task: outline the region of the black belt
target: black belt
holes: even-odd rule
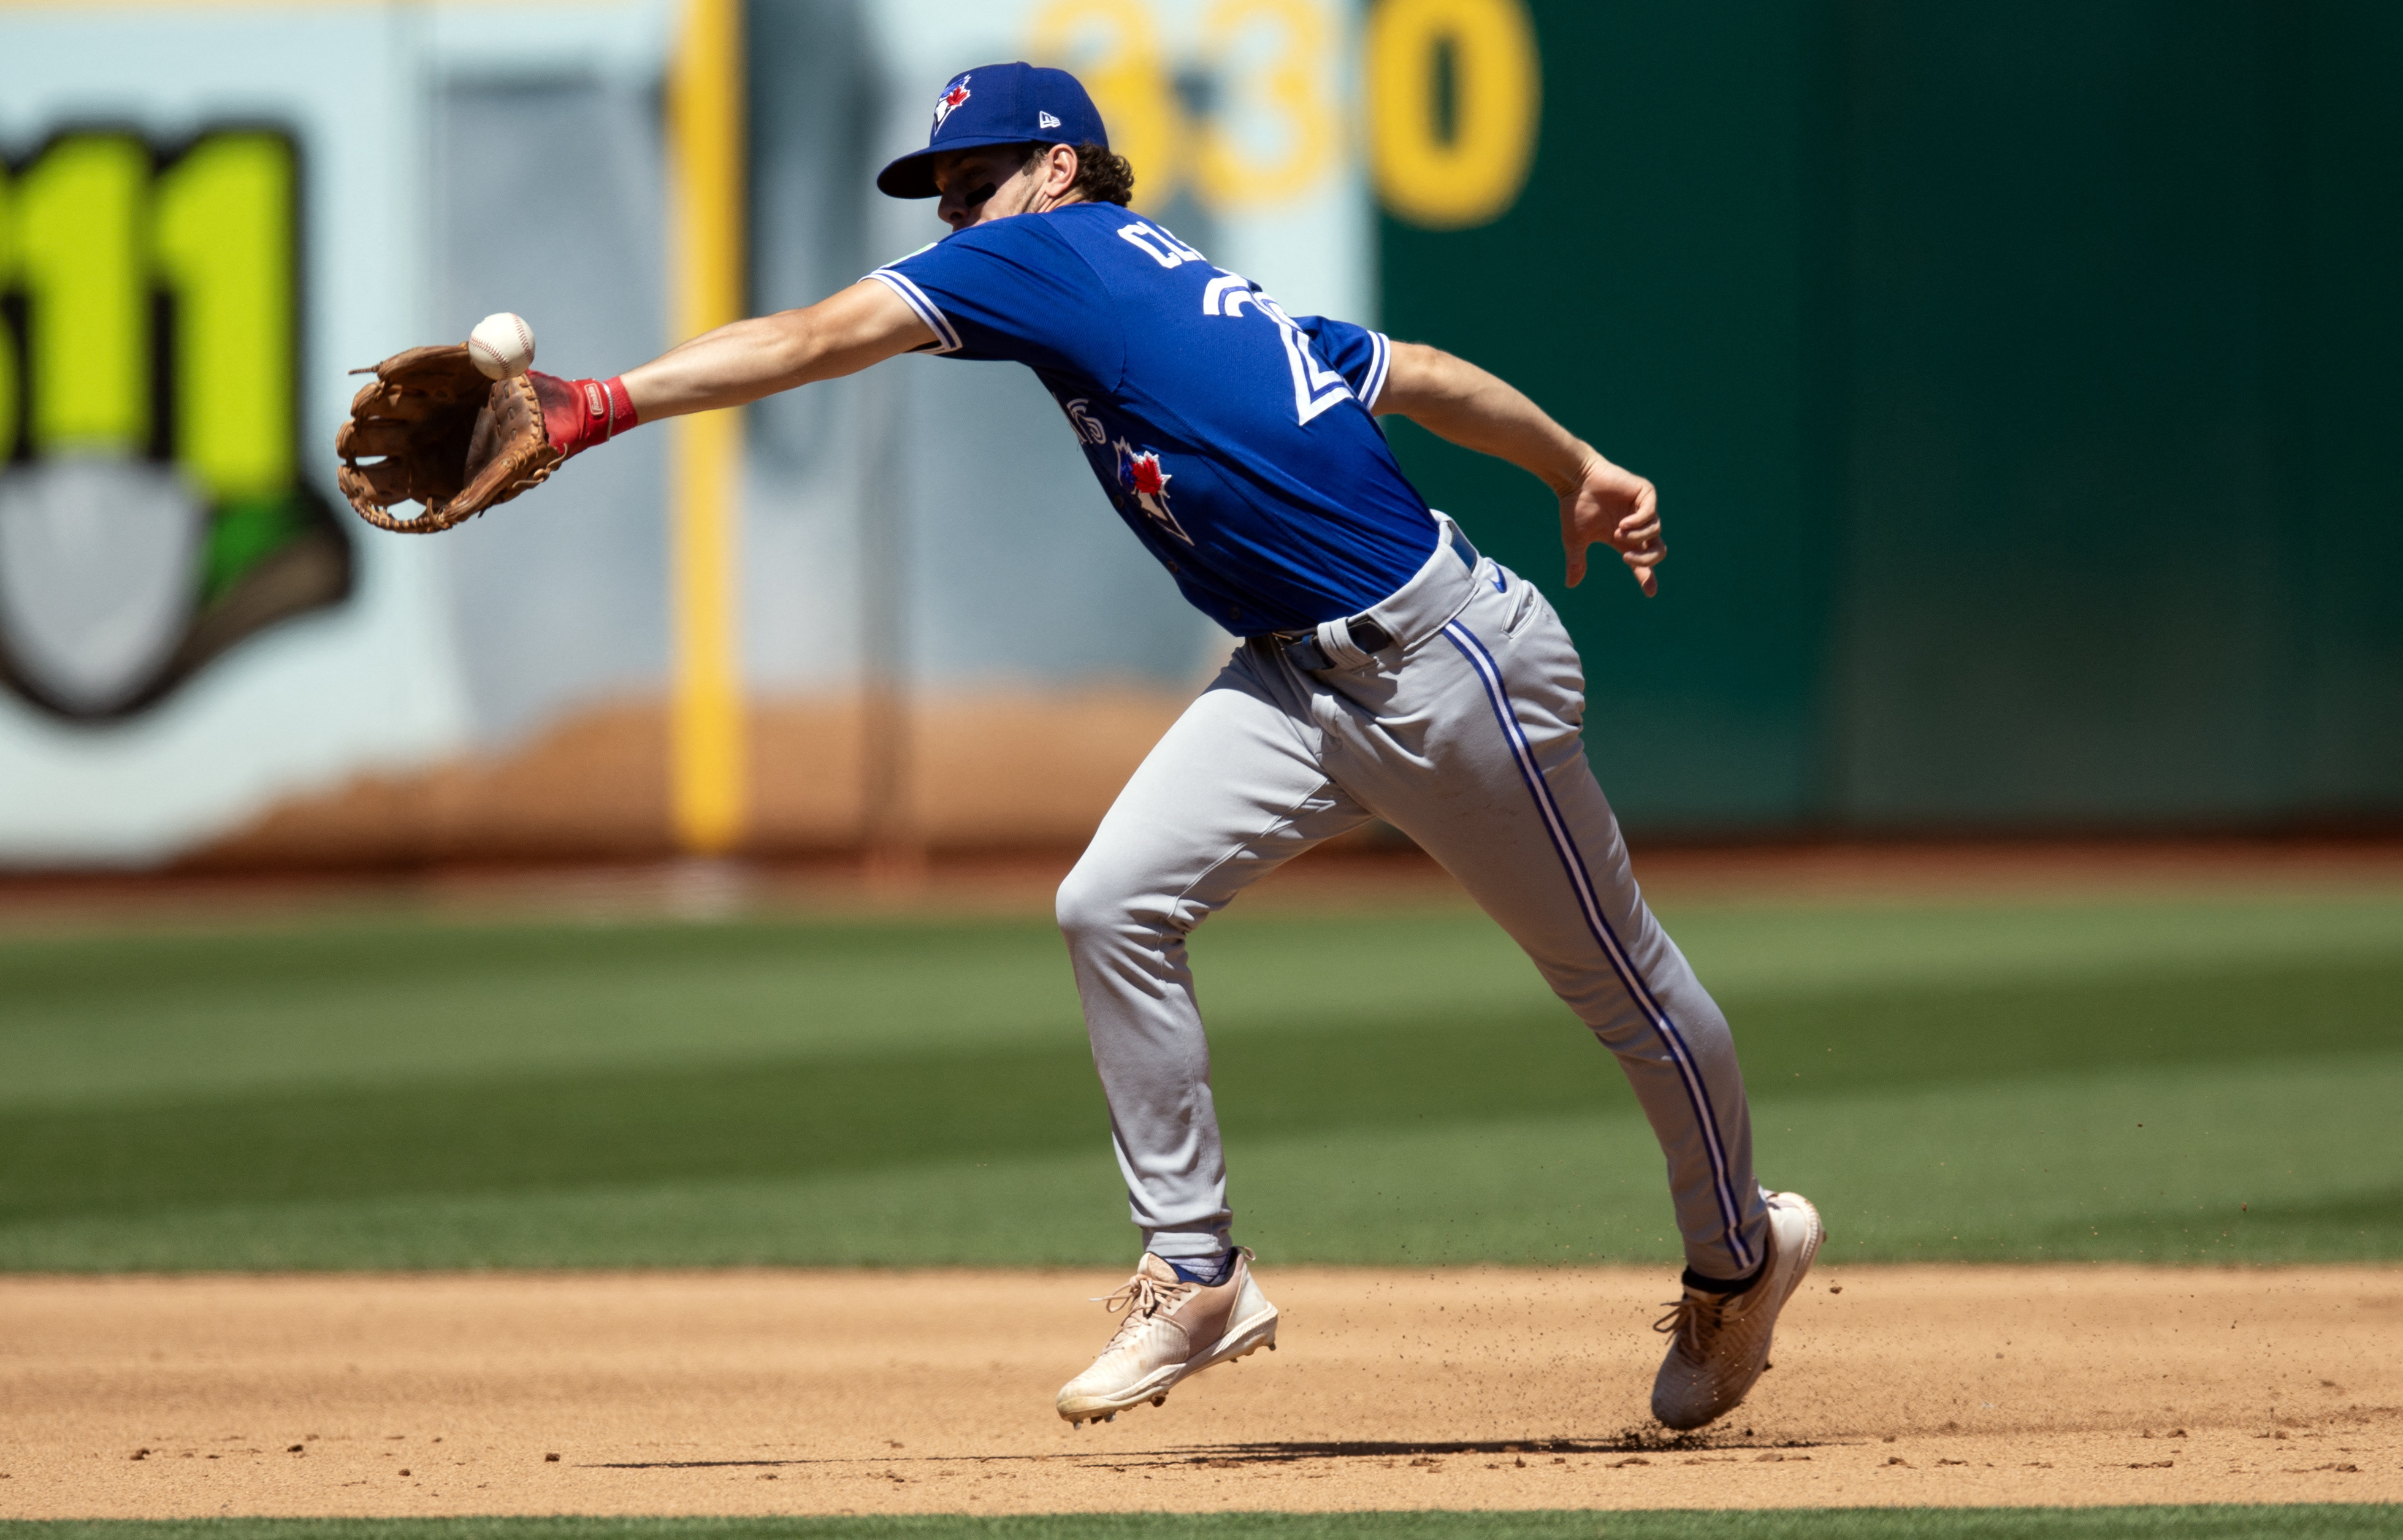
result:
[[[1254,642],[1280,652],[1304,672],[1319,672],[1337,667],[1317,640],[1314,630],[1276,631],[1250,639]],[[1345,622],[1352,643],[1365,653],[1378,653],[1393,645],[1395,640],[1382,624],[1363,614]],[[1450,529],[1449,547],[1473,573],[1479,565],[1479,556],[1456,524]]]
[[[1298,668],[1307,672],[1320,672],[1338,666],[1327,655],[1314,631],[1272,633],[1259,640],[1279,650]],[[1365,615],[1346,621],[1352,643],[1366,654],[1380,652],[1393,645],[1393,638],[1381,624]]]

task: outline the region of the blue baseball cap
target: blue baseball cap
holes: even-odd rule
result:
[[[988,146],[1041,143],[1076,145],[1090,142],[1108,147],[1106,132],[1101,117],[1082,85],[1067,71],[1016,62],[978,67],[954,76],[937,99],[927,148],[895,160],[880,173],[875,186],[886,195],[909,200],[939,196],[931,175],[932,160],[943,152]]]

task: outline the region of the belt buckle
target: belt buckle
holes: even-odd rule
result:
[[[1327,671],[1335,666],[1314,635],[1305,635],[1283,645],[1283,655],[1301,671],[1313,673]]]
[[[1303,672],[1324,672],[1339,666],[1328,655],[1313,631],[1300,633],[1292,640],[1279,643],[1284,655]],[[1362,653],[1373,655],[1394,645],[1394,637],[1382,624],[1365,615],[1349,618],[1345,624],[1354,644]]]

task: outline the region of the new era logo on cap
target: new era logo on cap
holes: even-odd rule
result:
[[[1048,111],[1038,112],[1037,129],[1054,129],[1062,126],[1062,120]]]

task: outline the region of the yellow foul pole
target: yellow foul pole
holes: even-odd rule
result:
[[[736,501],[742,423],[735,411],[717,411],[675,418],[668,425],[673,689],[670,752],[671,809],[676,838],[688,853],[723,854],[742,839],[745,818],[744,728],[739,651]],[[743,297],[743,78],[741,0],[684,0],[681,33],[670,83],[668,116],[672,251],[670,312],[676,340],[738,319]]]

